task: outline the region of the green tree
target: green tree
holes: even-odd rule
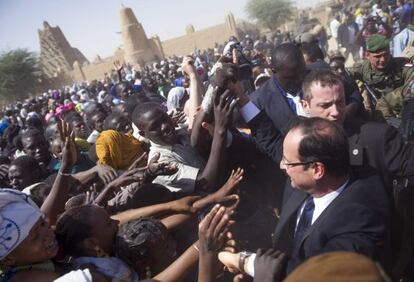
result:
[[[278,28],[287,21],[291,19],[293,15],[293,8],[291,0],[251,0],[247,3],[246,10],[249,17],[256,20],[262,26],[271,30]]]
[[[40,73],[39,69],[37,56],[32,52],[25,49],[15,49],[17,50],[5,51],[0,54],[0,99],[3,100],[10,101],[22,98],[26,98],[29,92],[33,92],[39,78]]]

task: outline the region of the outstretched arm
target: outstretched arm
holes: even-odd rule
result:
[[[207,163],[203,171],[199,173],[194,187],[198,190],[211,192],[215,187],[223,167],[221,166],[225,163],[226,157],[226,138],[227,130],[231,122],[232,116],[236,103],[229,90],[216,99],[214,107],[214,132],[213,139],[209,156]]]
[[[251,130],[252,135],[257,148],[257,149],[277,163],[281,162],[282,152],[283,137],[281,132],[276,128],[271,120],[264,111],[260,111],[250,100],[247,94],[243,93],[239,84],[230,83],[229,87],[233,93],[235,93],[238,99],[237,105],[243,118]]]
[[[196,196],[188,196],[175,201],[173,201],[161,204],[153,205],[136,209],[131,209],[111,216],[111,219],[118,220],[120,225],[132,220],[144,217],[155,217],[160,216],[171,213],[193,213],[197,210],[191,206],[200,197]]]
[[[190,57],[185,57],[181,66],[184,73],[187,74],[190,80],[190,88],[189,99],[187,102],[188,106],[189,128],[191,130],[193,126],[194,118],[197,113],[197,108],[201,105],[202,97],[204,94],[204,88],[197,74],[193,59]]]
[[[199,224],[199,249],[200,253],[198,282],[211,282],[216,281],[216,275],[218,258],[217,258],[219,250],[223,247],[226,236],[230,223],[229,214],[226,213],[226,209],[217,205],[206,216]]]
[[[64,140],[65,144],[63,151],[62,162],[61,167],[54,182],[50,192],[42,206],[41,209],[48,217],[51,225],[55,225],[58,215],[64,210],[64,206],[67,200],[70,190],[72,186],[73,180],[72,176],[69,174],[73,166],[76,162],[77,154],[76,147],[74,139],[74,134],[69,124],[61,120],[58,124],[60,135],[62,140]]]

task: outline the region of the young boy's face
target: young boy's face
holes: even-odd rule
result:
[[[125,133],[125,134],[131,131],[132,129],[131,122],[127,117],[122,115],[123,116],[118,116],[113,119],[112,122],[118,132]]]
[[[141,132],[141,135],[149,139],[153,142],[160,145],[175,145],[177,138],[174,123],[169,115],[159,108],[154,108],[143,114],[140,121],[138,121],[137,125]]]

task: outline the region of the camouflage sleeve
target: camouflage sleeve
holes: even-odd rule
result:
[[[406,63],[403,68],[404,85],[409,85],[414,79],[414,66],[412,62],[411,61],[407,63]]]
[[[351,75],[354,80],[359,80],[363,81],[363,64],[361,63],[357,63],[356,65],[355,63],[353,67],[349,69],[349,71]]]
[[[394,91],[400,94],[403,99],[412,98],[413,93],[411,93],[411,88],[410,86],[414,79],[414,67],[410,60],[403,67],[402,74],[404,82],[402,86],[398,87]]]
[[[399,115],[402,109],[403,101],[414,97],[412,92],[410,86],[414,78],[414,68],[410,62],[402,61],[401,59],[400,63],[404,65],[402,65],[402,78],[405,82],[401,86],[396,88],[387,94],[383,99],[386,105],[392,113],[392,115]],[[380,105],[377,105],[377,109],[378,107]]]

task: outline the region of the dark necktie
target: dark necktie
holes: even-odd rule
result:
[[[286,97],[287,101],[289,106],[294,113],[297,114],[297,111],[295,101],[291,98],[287,96]]]
[[[313,197],[310,197],[306,200],[305,205],[299,220],[294,237],[293,251],[294,250],[296,251],[299,247],[304,235],[312,223],[312,219],[314,211],[315,206],[314,202]]]

